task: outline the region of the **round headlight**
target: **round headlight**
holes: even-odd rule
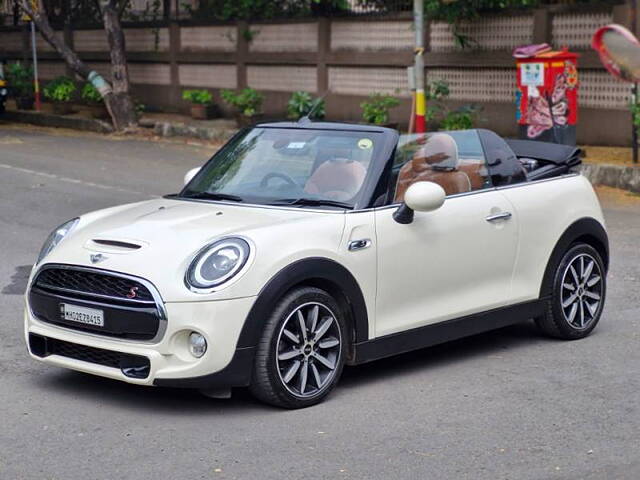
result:
[[[198,253],[187,270],[186,278],[186,282],[188,286],[195,290],[210,289],[220,285],[229,280],[240,271],[247,261],[249,256],[250,250],[249,244],[244,240],[240,238],[227,238],[210,244]]]
[[[39,264],[68,234],[76,225],[79,221],[79,218],[74,218],[56,228],[48,237],[45,242],[38,256],[36,264]]]

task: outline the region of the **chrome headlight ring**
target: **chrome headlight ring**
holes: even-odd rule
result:
[[[208,244],[196,253],[190,262],[185,274],[185,284],[189,290],[198,293],[210,293],[226,286],[240,275],[249,266],[254,254],[254,247],[247,239],[235,236],[222,238]]]

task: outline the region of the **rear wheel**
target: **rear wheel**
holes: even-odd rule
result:
[[[300,408],[313,405],[323,400],[335,386],[341,374],[343,368],[347,342],[347,331],[344,317],[338,304],[327,292],[314,287],[304,287],[293,290],[279,302],[266,324],[263,336],[258,346],[250,392],[259,399],[267,403],[286,408]]]
[[[585,337],[590,334],[599,321],[604,305],[606,293],[606,281],[604,264],[600,255],[593,247],[584,243],[579,243],[572,246],[565,254],[557,266],[555,271],[551,297],[547,303],[545,314],[536,319],[536,324],[546,334],[555,338],[568,339],[577,339]]]

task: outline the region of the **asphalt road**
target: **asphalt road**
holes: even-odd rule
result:
[[[347,368],[339,387],[325,403],[307,410],[281,411],[257,403],[245,391],[236,392],[231,400],[212,400],[190,391],[138,387],[43,365],[28,358],[21,329],[25,276],[47,234],[56,225],[83,212],[178,190],[184,171],[205,161],[208,149],[169,143],[109,139],[18,128],[0,124],[0,441],[0,479],[249,479],[314,478],[377,479],[640,479],[640,319],[640,201],[625,194],[608,194],[605,206],[613,253],[607,304],[602,321],[592,336],[579,342],[562,342],[541,338],[529,323],[355,368]]]

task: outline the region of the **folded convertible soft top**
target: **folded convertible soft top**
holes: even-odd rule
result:
[[[541,161],[553,163],[557,165],[563,165],[572,166],[581,164],[582,150],[574,146],[570,146],[552,143],[527,140],[504,139],[518,158],[529,158]]]

